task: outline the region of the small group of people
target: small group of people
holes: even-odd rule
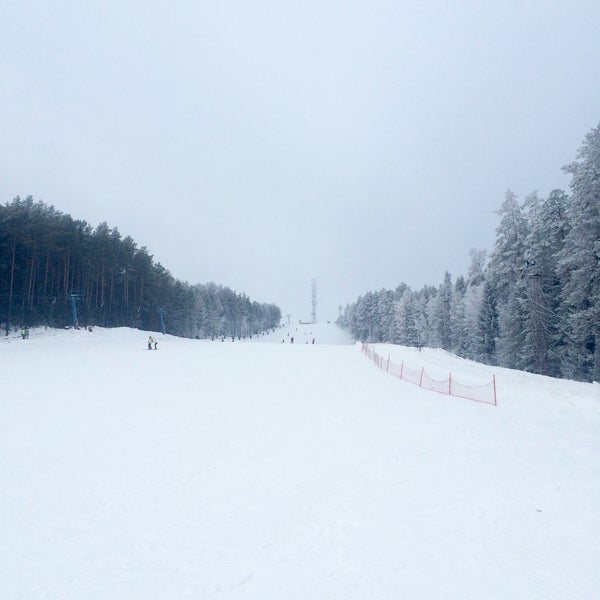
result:
[[[148,344],[148,350],[153,350],[151,349],[157,350],[157,345],[158,341],[154,338],[151,336],[149,336],[147,344]]]
[[[294,342],[294,336],[290,337],[290,341],[289,343],[293,344]],[[311,344],[315,344],[316,341],[314,337],[313,336]],[[281,343],[285,343],[285,338],[283,338]],[[306,341],[305,344],[307,344],[310,342]]]

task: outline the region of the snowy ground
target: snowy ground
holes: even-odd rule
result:
[[[180,599],[447,599],[590,599],[600,597],[600,386],[560,381],[497,368],[498,408],[428,392],[381,372],[334,325],[293,326],[270,335],[235,343],[188,340],[159,335],[158,351],[145,350],[146,333],[127,329],[83,331],[33,331],[30,340],[0,339],[0,442],[0,599],[117,600]],[[493,370],[439,351],[380,346],[391,358],[469,383],[488,383]]]

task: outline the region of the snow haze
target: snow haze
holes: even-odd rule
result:
[[[495,372],[498,390],[498,407],[425,391],[378,370],[341,331],[330,325],[293,326],[244,341],[203,341],[158,335],[158,350],[146,350],[147,333],[130,329],[75,331],[34,329],[28,341],[14,335],[0,339],[0,358],[4,379],[0,395],[0,595],[3,599],[104,600],[219,599],[481,599],[532,598],[586,600],[596,597],[600,586],[600,395],[598,385],[577,383],[480,365],[437,350],[378,345],[377,351],[409,365],[471,385],[486,384]]]
[[[417,1],[221,2],[146,2],[106,0],[80,3],[3,1],[0,25],[0,202],[30,195],[95,226],[104,221],[135,239],[180,280],[226,285],[260,302],[275,303],[296,321],[311,316],[311,279],[318,279],[319,320],[335,320],[339,308],[369,290],[393,289],[402,281],[415,288],[441,283],[445,270],[456,276],[467,272],[470,248],[492,249],[497,211],[509,187],[521,198],[537,189],[544,196],[554,188],[568,189],[569,180],[560,168],[574,159],[586,133],[598,123],[600,112],[600,4],[595,0],[473,2]]]

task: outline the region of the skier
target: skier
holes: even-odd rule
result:
[[[154,350],[157,350],[157,345],[158,341],[155,339],[153,343],[154,343]]]
[[[152,336],[149,336],[148,341],[148,350],[151,350],[152,348],[153,339]]]

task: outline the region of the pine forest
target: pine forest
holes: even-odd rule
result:
[[[393,290],[371,291],[346,307],[339,320],[358,340],[416,346],[439,347],[463,357],[486,363],[552,376],[587,381],[600,381],[600,125],[588,133],[575,161],[563,168],[571,177],[570,194],[555,189],[544,199],[534,192],[521,201],[509,190],[500,208],[495,245],[491,252],[471,250],[471,263],[467,274],[453,278],[447,272],[441,285],[414,290],[402,283]]]
[[[7,335],[12,328],[46,325],[52,327],[126,326],[152,331],[161,331],[183,337],[248,336],[274,327],[280,322],[281,312],[277,305],[252,302],[247,296],[213,283],[192,285],[175,279],[160,263],[155,263],[145,247],[138,248],[132,237],[122,237],[118,230],[103,223],[94,229],[84,221],[77,220],[29,197],[24,200],[18,197],[10,203],[0,206],[0,323]]]

